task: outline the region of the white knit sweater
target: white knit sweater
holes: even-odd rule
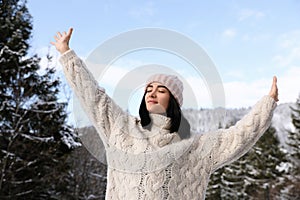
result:
[[[188,139],[181,140],[178,133],[169,133],[170,119],[164,116],[156,114],[151,114],[152,124],[150,131],[142,128],[139,119],[129,115],[120,108],[105,92],[98,84],[83,62],[78,57],[72,49],[61,55],[60,61],[63,65],[66,78],[77,96],[90,119],[97,130],[105,146],[108,163],[106,199],[120,200],[157,199],[204,199],[210,175],[219,168],[236,160],[248,151],[256,142],[269,126],[276,103],[272,97],[265,96],[257,103],[247,115],[233,126],[228,129],[221,129],[217,131],[203,134],[198,134]]]

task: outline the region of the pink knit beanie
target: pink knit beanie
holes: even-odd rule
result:
[[[161,74],[155,74],[151,76],[150,76],[147,81],[146,84],[147,87],[150,83],[157,82],[161,83],[168,88],[168,89],[176,99],[180,106],[182,106],[183,102],[183,98],[182,94],[183,90],[183,85],[182,81],[179,80],[177,76],[173,75]]]

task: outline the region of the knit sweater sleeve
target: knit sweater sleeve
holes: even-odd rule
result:
[[[210,157],[212,160],[212,172],[223,166],[232,162],[236,160],[245,154],[254,145],[267,129],[270,125],[273,114],[273,110],[276,108],[276,103],[272,97],[268,96],[264,96],[261,100],[254,105],[249,113],[247,114],[239,121],[233,126],[227,129],[220,129],[214,133],[208,136],[212,148],[210,153]]]
[[[95,79],[85,64],[76,54],[73,50],[69,50],[62,55],[59,60],[63,67],[63,70],[67,81],[70,86],[79,100],[84,110],[103,140],[107,140],[114,126],[114,124],[120,116],[124,114],[124,112],[105,92],[104,88],[100,87]]]

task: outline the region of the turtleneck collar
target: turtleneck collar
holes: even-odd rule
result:
[[[162,114],[159,114],[149,113],[149,115],[151,119],[151,124],[150,122],[151,130],[154,129],[152,128],[168,131],[168,133],[171,126],[171,118],[168,117]]]
[[[154,133],[153,137],[150,137],[153,144],[156,146],[162,147],[168,144],[180,141],[180,138],[177,132],[171,133],[170,132],[171,122],[171,118],[161,114],[156,114],[150,113],[149,115],[151,119],[151,123],[148,125],[150,132]]]

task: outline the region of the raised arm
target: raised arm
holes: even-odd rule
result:
[[[71,27],[68,32],[59,33],[54,37],[56,42],[51,42],[61,54],[60,62],[63,66],[64,73],[67,80],[69,84],[78,98],[81,104],[87,115],[100,135],[104,141],[110,136],[111,131],[117,120],[121,115],[125,113],[105,92],[105,90],[99,86],[97,82],[83,61],[78,57],[74,51],[70,49],[69,44],[72,34],[73,30]]]
[[[238,159],[250,150],[250,149],[264,133],[270,125],[273,113],[276,106],[276,102],[278,99],[277,78],[273,76],[273,83],[269,95],[264,96],[259,102],[254,105],[250,112],[246,115],[239,121],[233,126],[227,129],[221,129],[215,132],[208,135],[202,139],[206,140],[207,144],[211,146],[210,157],[212,160],[212,171],[217,169]]]

